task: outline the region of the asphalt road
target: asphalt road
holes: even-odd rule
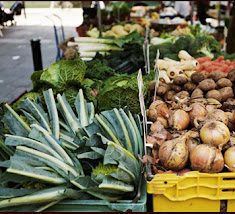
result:
[[[26,9],[26,20],[23,14],[21,16],[15,17],[16,25],[14,26],[5,27],[2,31],[4,36],[0,38],[0,102],[10,102],[26,90],[30,90],[32,87],[30,77],[34,70],[30,40],[36,38],[40,39],[41,43],[41,50],[43,69],[47,68],[51,64],[55,62],[57,52],[57,48],[55,40],[55,35],[53,25],[56,24],[58,31],[58,36],[61,37],[61,23],[57,17],[51,15],[55,13],[61,17],[65,33],[65,38],[75,36],[77,36],[76,27],[82,23],[82,9],[67,9],[63,10],[59,9],[54,9],[52,10],[43,8],[41,9]],[[52,18],[49,21],[45,16]],[[62,38],[59,39],[62,41]]]

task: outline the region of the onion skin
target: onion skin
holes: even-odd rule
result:
[[[222,122],[227,126],[229,122],[229,119],[227,115],[223,110],[219,109],[215,109],[211,111],[207,114],[206,119],[209,120],[218,121]]]
[[[194,119],[197,118],[201,117],[205,117],[207,113],[206,107],[203,104],[199,103],[194,103],[189,106],[193,109],[188,113],[189,115],[191,125],[195,124],[194,123]]]
[[[224,155],[225,163],[229,171],[234,172],[235,172],[235,146],[234,146],[232,147],[231,147],[226,150]]]
[[[174,129],[178,131],[181,131],[187,128],[189,124],[190,121],[189,114],[185,111],[181,109],[180,109],[173,111],[171,115],[168,120],[169,125]]]
[[[221,150],[224,145],[229,141],[230,137],[230,132],[228,128],[224,123],[217,121],[211,121],[213,122],[208,122],[204,124],[200,131],[200,137],[203,143],[206,144],[211,144],[217,147]]]
[[[220,150],[213,146],[208,144],[201,144],[197,146],[191,151],[191,152],[189,156],[191,164],[191,169],[202,172],[209,173],[215,173],[220,172],[223,170],[224,166],[224,159],[222,154]]]
[[[165,127],[163,128],[168,128],[168,123],[167,119],[160,115],[160,116],[157,117],[156,121],[158,121]]]
[[[184,138],[175,138],[177,139],[165,141],[160,147],[159,150],[159,158],[161,163],[166,169],[175,170],[180,170],[184,168],[187,162],[188,158],[188,149],[185,143],[186,139]]]

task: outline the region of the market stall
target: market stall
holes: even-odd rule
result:
[[[117,7],[113,2],[113,8],[103,11],[103,16],[109,14],[109,21],[104,21],[99,5],[96,17],[92,20],[97,26],[90,26],[76,37],[68,38],[60,44],[64,58],[42,70],[36,71],[30,76],[34,88],[12,103],[1,103],[0,110],[0,184],[0,211],[72,211],[81,212],[90,211],[101,212],[120,211],[144,212],[148,211],[161,212],[194,212],[209,211],[216,212],[235,211],[234,201],[235,157],[235,96],[235,53],[230,54],[226,52],[226,44],[211,35],[212,26],[207,29],[194,17],[194,11],[190,12],[191,21],[179,16],[173,6],[136,6],[131,9],[121,1]],[[92,23],[85,21],[86,27]]]

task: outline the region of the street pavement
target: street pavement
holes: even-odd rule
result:
[[[53,25],[56,25],[60,39],[62,42],[61,33],[61,21],[64,28],[65,38],[77,36],[76,27],[82,24],[83,21],[81,8],[68,8],[64,9],[56,8],[52,9],[48,8],[26,8],[26,19],[23,13],[19,16],[15,16],[16,24],[15,26],[10,26],[10,22],[8,27],[4,27],[2,31],[4,37],[0,37],[0,102],[10,102],[17,97],[23,92],[32,88],[30,77],[34,70],[30,40],[35,38],[40,39],[43,69],[47,68],[51,64],[55,62],[57,50]],[[55,16],[53,14],[60,16],[61,20]]]

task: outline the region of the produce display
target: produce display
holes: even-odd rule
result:
[[[61,60],[52,64],[44,70],[36,71],[31,75],[32,89],[11,105],[0,102],[0,211],[43,211],[65,199],[100,200],[114,202],[134,199],[140,186],[144,163],[151,164],[151,175],[173,173],[181,176],[190,171],[197,171],[205,173],[235,172],[235,54],[228,54],[222,51],[220,43],[212,36],[202,31],[199,25],[192,26],[184,24],[180,25],[172,32],[163,32],[157,37],[150,34],[144,39],[147,20],[142,19],[144,26],[130,23],[112,25],[110,29],[102,33],[102,37],[98,38],[98,29],[94,28],[87,32],[88,37],[76,37],[67,42],[67,47],[75,49],[71,60]],[[140,115],[140,94],[137,77],[139,70],[143,72],[143,96],[147,111],[147,125]],[[149,56],[144,57],[143,48],[149,38]],[[145,72],[147,67],[147,58],[150,62],[150,72]],[[156,65],[159,71],[158,82],[155,78]],[[160,19],[159,13],[154,12],[152,18]],[[126,4],[122,4],[124,15],[127,11]],[[155,64],[157,50],[161,52]],[[147,148],[143,148],[145,136]],[[142,128],[146,126],[147,136]]]
[[[234,69],[227,73],[217,70],[210,73],[206,71],[194,72],[191,76],[191,80],[181,75],[173,79],[173,83],[168,84],[160,82],[155,99],[151,104],[147,112],[147,116],[152,123],[147,139],[148,147],[151,147],[151,156],[145,159],[152,164],[153,173],[177,173],[181,175],[191,170],[210,173],[216,173],[224,171],[234,171],[234,130],[234,97],[233,86],[234,80],[233,78],[235,70]],[[156,83],[152,82],[153,86]]]
[[[74,103],[76,111],[73,111],[64,95],[57,94],[55,100],[52,89],[43,92],[45,103],[44,105],[40,99],[33,101],[28,98],[24,99],[20,104],[21,113],[17,114],[8,104],[4,104],[7,110],[3,116],[2,120],[5,126],[5,142],[1,141],[1,166],[7,169],[0,175],[1,185],[1,193],[0,210],[35,211],[41,211],[66,198],[79,199],[91,199],[96,198],[111,201],[116,201],[119,199],[130,199],[134,197],[137,191],[140,177],[141,163],[138,159],[138,155],[142,156],[143,150],[142,132],[140,119],[138,115],[132,115],[128,108],[120,109],[114,109],[96,114],[93,103],[89,103],[85,100],[81,88],[77,95]]]

